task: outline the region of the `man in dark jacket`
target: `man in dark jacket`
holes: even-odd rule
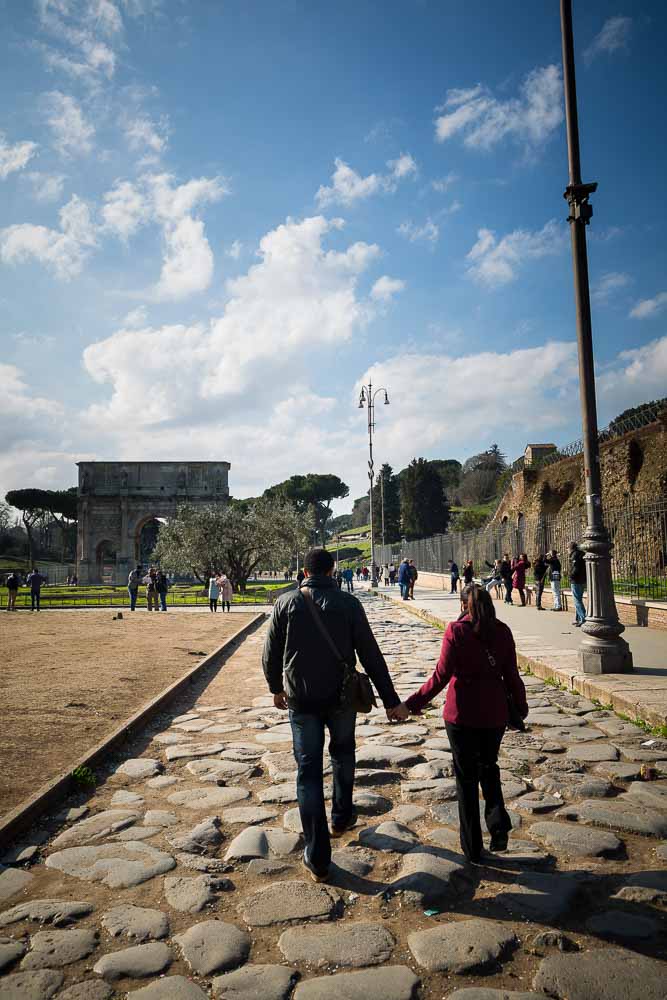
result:
[[[500,572],[505,590],[505,603],[513,604],[512,597],[512,577],[513,573],[512,568],[512,563],[509,554],[505,553],[500,565]]]
[[[449,560],[448,563],[450,575],[450,581],[451,585],[450,590],[451,593],[457,593],[459,576],[459,568],[456,562]]]
[[[569,549],[569,567],[570,587],[575,605],[576,613],[575,621],[571,624],[579,628],[586,620],[586,610],[583,599],[586,582],[586,571],[584,551],[579,546],[576,541],[571,541]]]
[[[409,562],[406,556],[399,565],[398,574],[398,581],[402,599],[407,601],[409,598],[409,590],[411,577]]]
[[[315,549],[307,554],[305,561],[306,579],[301,589],[309,592],[291,591],[281,596],[274,605],[263,652],[263,668],[276,708],[289,709],[297,771],[297,795],[305,843],[304,864],[315,881],[324,881],[328,876],[331,857],[330,835],[326,819],[323,785],[323,751],[326,726],[330,735],[329,747],[333,772],[332,835],[339,836],[356,823],[353,799],[355,760],[355,709],[341,700],[344,670],[341,660],[350,668],[354,668],[357,653],[366,672],[373,682],[388,713],[400,703],[385,662],[359,601],[352,595],[338,589],[332,578],[334,559],[326,549]],[[318,614],[341,658],[337,661],[313,618],[312,611]],[[312,599],[313,607],[305,605]]]

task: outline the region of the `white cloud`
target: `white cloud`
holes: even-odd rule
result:
[[[125,121],[124,132],[131,150],[147,153],[149,157],[158,158],[165,150],[168,143],[166,138],[167,126],[166,119],[156,123],[143,114],[132,119]]]
[[[444,193],[449,190],[449,188],[459,180],[458,175],[453,172],[449,172],[446,176],[432,180],[431,185],[432,188],[439,193]]]
[[[41,28],[51,35],[57,47],[39,42],[35,43],[50,70],[63,72],[73,78],[94,88],[98,86],[101,78],[112,79],[116,68],[116,55],[113,46],[120,44],[123,27],[120,11],[111,0],[90,0],[72,3],[59,0],[38,0]]]
[[[62,280],[69,280],[79,274],[91,250],[96,244],[95,227],[92,222],[88,205],[75,195],[60,210],[60,230],[27,223],[12,225],[0,231],[0,258],[3,262],[12,264],[22,262],[32,258],[48,267]]]
[[[12,145],[7,142],[5,133],[0,132],[0,180],[6,179],[10,173],[22,170],[36,153],[38,147],[36,143],[31,141],[20,141]]]
[[[147,326],[148,318],[147,310],[145,306],[139,306],[126,314],[122,321],[121,325],[123,329],[130,329],[141,328]]]
[[[193,179],[181,185],[173,186],[173,175],[165,173],[146,177],[147,182],[157,215],[163,221],[174,222],[191,213],[200,205],[217,202],[230,191],[225,177],[218,176],[211,178],[204,177]]]
[[[85,118],[78,102],[71,95],[67,95],[59,91],[53,91],[45,95],[46,119],[53,132],[54,138],[54,147],[62,156],[67,157],[74,155],[86,155],[92,151],[95,129]]]
[[[153,293],[155,299],[159,301],[178,301],[209,287],[212,278],[214,266],[214,257],[205,235],[203,222],[186,215],[174,224],[169,224],[165,230],[165,250],[161,274]]]
[[[101,212],[105,228],[119,236],[124,242],[138,230],[149,218],[149,207],[145,194],[130,181],[117,181],[113,187],[104,195],[104,202]]]
[[[0,363],[0,416],[7,417],[14,417],[21,413],[21,419],[32,420],[46,416],[52,416],[62,413],[62,406],[55,401],[33,395],[25,381],[24,373],[17,367],[13,365]]]
[[[605,21],[602,28],[591,44],[584,52],[584,59],[588,65],[599,55],[604,54],[610,55],[628,45],[632,29],[632,18],[618,15],[610,18]]]
[[[396,231],[413,243],[423,240],[434,244],[438,241],[439,235],[439,227],[429,217],[424,224],[420,226],[414,224],[411,220],[401,223]]]
[[[465,144],[469,148],[490,149],[505,138],[511,138],[531,149],[543,144],[559,126],[563,120],[561,71],[556,64],[532,70],[522,82],[517,99],[501,100],[493,96],[487,88],[480,85],[467,90],[449,90],[444,105],[436,110],[444,112],[435,119],[436,141],[443,142],[462,132]]]
[[[620,289],[627,287],[632,283],[632,279],[629,274],[618,272],[607,272],[600,277],[593,287],[591,294],[592,301],[599,305],[604,305],[610,302],[611,300]]]
[[[654,298],[639,300],[630,313],[630,318],[641,319],[652,318],[659,315],[667,309],[667,292],[660,292]]]
[[[485,228],[478,230],[478,240],[467,255],[468,264],[467,273],[477,282],[491,288],[498,287],[516,279],[519,271],[525,261],[560,253],[565,244],[565,229],[555,220],[550,220],[540,231],[534,232],[519,229],[510,233],[498,240],[494,232]]]
[[[50,174],[37,171],[27,172],[25,176],[32,186],[32,192],[35,199],[40,202],[50,202],[59,200],[63,192],[66,176],[61,174]]]
[[[327,250],[322,243],[328,233],[341,227],[339,222],[318,216],[298,221],[289,219],[261,239],[256,262],[245,274],[227,283],[228,300],[223,315],[206,323],[136,331],[123,328],[109,338],[89,346],[84,353],[84,367],[97,382],[112,384],[111,400],[92,407],[85,416],[99,428],[124,426],[128,418],[138,423],[190,420],[207,406],[220,417],[220,400],[234,400],[235,413],[258,397],[247,388],[262,385],[261,398],[266,403],[309,368],[308,352],[349,341],[374,315],[375,304],[357,295],[357,280],[379,256],[379,247],[363,243],[350,244],[344,251]],[[136,399],[146,400],[137,412]],[[285,369],[285,376],[275,376],[281,366]]]
[[[402,179],[406,177],[415,176],[417,173],[417,163],[410,153],[404,154],[403,152],[397,159],[388,161],[387,165],[390,169],[393,177],[397,179]]]
[[[227,256],[234,260],[239,260],[243,249],[243,244],[239,240],[235,240],[229,247],[225,252],[226,256]]]
[[[406,286],[405,280],[391,278],[387,275],[383,275],[372,285],[370,296],[374,301],[383,302],[389,302],[398,293],[404,290]]]
[[[397,186],[396,182],[415,175],[417,171],[416,160],[408,153],[402,153],[398,158],[387,162],[390,173],[386,175],[373,173],[363,177],[340,158],[336,158],[331,187],[321,185],[316,194],[316,201],[322,207],[337,203],[348,206],[377,194],[394,192]]]
[[[638,348],[622,351],[614,362],[597,376],[598,395],[611,417],[624,409],[652,399],[664,397],[667,384],[667,335]]]

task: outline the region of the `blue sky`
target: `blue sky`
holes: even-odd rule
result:
[[[580,435],[570,253],[563,192],[567,178],[557,2],[376,0],[0,0],[0,407],[4,410],[0,488],[71,485],[76,459],[228,459],[232,493],[249,496],[297,471],[337,472],[358,496],[366,487],[365,414],[355,406],[362,379],[388,387],[392,404],[378,412],[377,458],[399,468],[416,455],[464,458],[496,441],[514,459],[529,440],[567,441]],[[666,7],[654,1],[574,3],[584,180],[599,181],[589,242],[601,422],[628,406],[667,393],[666,145],[664,132]]]

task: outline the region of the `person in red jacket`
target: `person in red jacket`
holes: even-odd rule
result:
[[[525,606],[526,602],[525,594],[526,570],[530,568],[531,564],[526,553],[521,553],[518,559],[512,561],[512,584],[513,588],[518,590],[521,602],[521,606]]]
[[[483,846],[479,804],[479,785],[485,801],[485,821],[491,836],[490,850],[496,852],[506,850],[511,822],[505,808],[497,757],[509,717],[507,695],[509,691],[523,719],[528,713],[525,687],[518,672],[515,646],[511,630],[496,618],[493,600],[482,587],[474,584],[465,588],[461,595],[462,613],[458,620],[449,624],[444,635],[439,659],[433,674],[407,701],[386,713],[395,721],[404,721],[411,712],[417,714],[448,685],[443,715],[452,753],[458,800],[461,848],[471,863],[479,862]]]

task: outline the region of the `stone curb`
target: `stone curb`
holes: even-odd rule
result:
[[[5,815],[0,822],[0,847],[6,847],[11,844],[18,834],[27,828],[46,810],[65,797],[74,787],[72,772],[79,767],[91,767],[120,744],[132,737],[134,733],[200,676],[207,669],[232,652],[235,645],[266,618],[266,613],[260,612],[239,628],[218,647],[142,707],[102,741],[77,760],[65,771],[40,788],[36,793]]]
[[[641,689],[632,690],[632,674],[618,674],[590,675],[569,667],[556,667],[521,653],[517,649],[517,659],[521,669],[527,671],[544,680],[550,679],[560,682],[569,690],[576,691],[583,697],[600,701],[604,705],[610,705],[614,711],[628,715],[632,719],[639,719],[653,726],[661,726],[667,724],[667,687],[665,693],[662,707],[654,707],[641,701]],[[443,621],[433,614],[412,606],[407,601],[405,610],[440,629],[446,628],[448,622]],[[403,603],[387,595],[371,590],[371,593],[396,606],[403,607]],[[616,691],[612,686],[615,682],[620,685]]]

